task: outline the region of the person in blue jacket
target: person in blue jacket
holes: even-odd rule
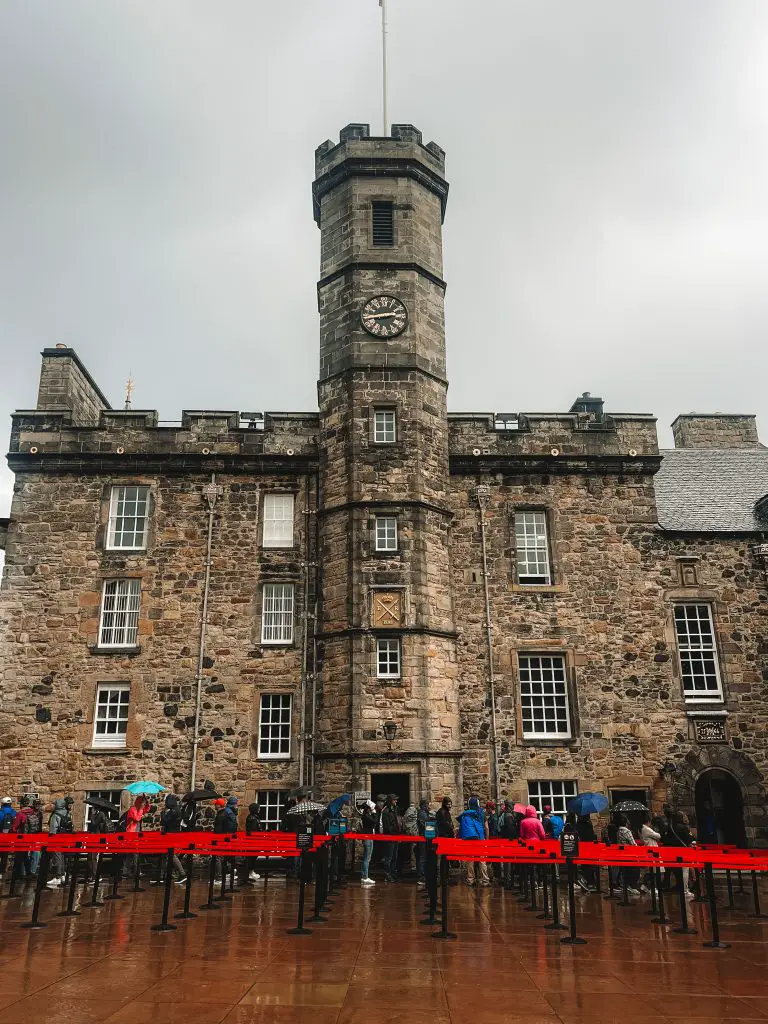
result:
[[[469,798],[467,809],[457,816],[459,827],[458,837],[461,839],[484,840],[488,838],[487,824],[477,796],[473,795]],[[475,886],[476,867],[477,867],[481,886],[488,887],[490,883],[486,863],[482,861],[466,863],[467,873],[467,885]]]

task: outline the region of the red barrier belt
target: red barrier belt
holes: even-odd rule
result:
[[[260,856],[293,857],[299,854],[294,833],[271,832],[248,835],[242,833],[220,834],[208,832],[185,831],[180,833],[147,832],[143,833],[70,833],[50,835],[46,833],[25,834],[17,835],[12,833],[0,835],[0,852],[25,852],[45,848],[57,853],[162,854],[172,849],[179,855],[187,854],[223,856]],[[317,833],[309,850],[314,852],[331,837]]]

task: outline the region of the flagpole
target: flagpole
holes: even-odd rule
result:
[[[389,135],[388,120],[388,94],[387,61],[387,23],[386,6],[387,0],[378,0],[382,11],[382,75],[383,97],[383,134],[385,137]]]

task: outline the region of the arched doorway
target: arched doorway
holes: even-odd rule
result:
[[[700,841],[705,842],[746,847],[743,797],[738,781],[731,773],[719,768],[710,768],[700,774],[695,785],[695,802],[697,829],[697,834]]]

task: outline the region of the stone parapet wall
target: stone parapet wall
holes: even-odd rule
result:
[[[749,448],[760,447],[755,415],[729,414],[692,414],[678,416],[672,425],[675,448],[719,449],[730,448]]]

